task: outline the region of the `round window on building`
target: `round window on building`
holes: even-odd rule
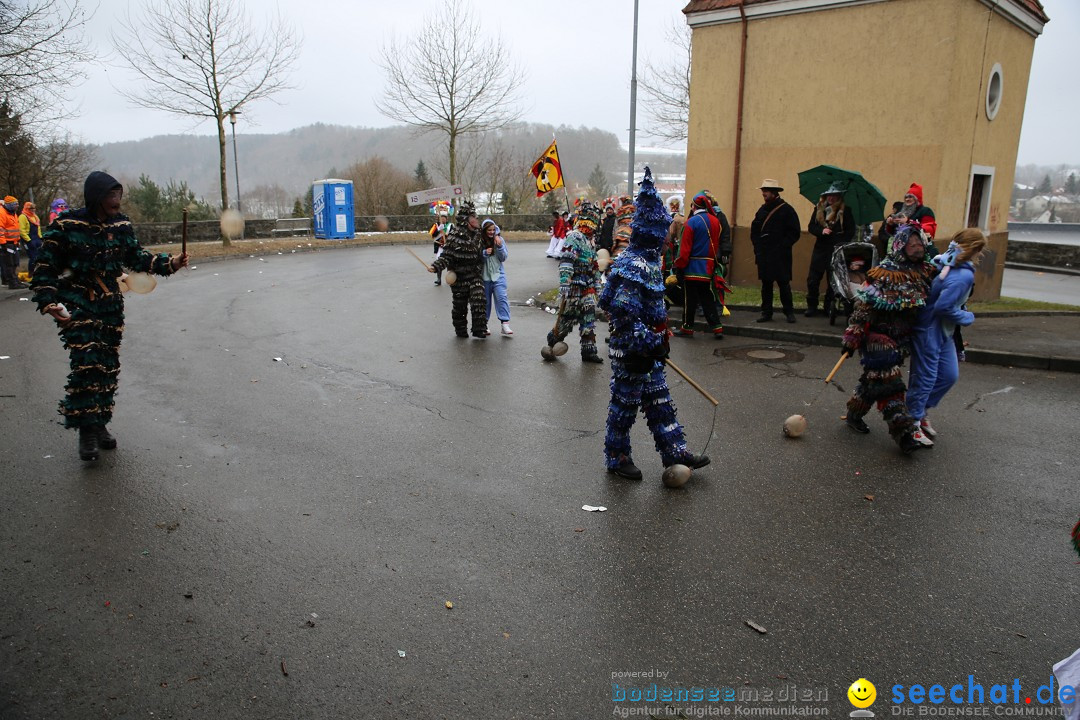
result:
[[[996,116],[1001,105],[1002,93],[1002,72],[1000,63],[996,63],[992,68],[987,86],[986,103],[986,114],[989,120],[993,120]]]

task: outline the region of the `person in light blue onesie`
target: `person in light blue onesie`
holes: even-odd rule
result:
[[[508,259],[508,250],[499,228],[494,221],[489,218],[483,221],[481,230],[484,258],[484,267],[482,275],[487,313],[488,318],[492,317],[492,305],[494,300],[496,314],[501,324],[501,334],[509,336],[514,334],[509,324],[510,312],[505,271],[502,264]]]
[[[907,403],[909,411],[930,443],[937,434],[926,415],[927,410],[936,406],[958,379],[959,371],[957,352],[952,338],[956,326],[969,326],[974,320],[974,315],[961,307],[966,303],[974,284],[974,265],[987,243],[985,236],[978,229],[969,228],[955,234],[946,252],[932,261],[942,269],[933,281],[926,304],[921,310],[916,321]]]

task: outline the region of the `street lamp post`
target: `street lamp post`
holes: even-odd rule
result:
[[[236,139],[236,129],[237,115],[241,113],[238,109],[234,108],[229,111],[229,117],[232,128],[232,136],[234,155],[234,167],[236,190],[236,206],[238,211],[242,211],[240,195],[239,176]]]
[[[634,197],[634,179],[636,120],[637,68],[638,11],[638,0],[635,0],[634,5],[632,69],[630,103],[630,116],[628,161],[627,194]]]

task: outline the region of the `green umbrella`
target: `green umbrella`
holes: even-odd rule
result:
[[[798,173],[800,194],[815,205],[820,199],[821,194],[831,189],[842,189],[844,202],[852,211],[856,224],[864,225],[883,220],[886,199],[883,193],[860,173],[829,165],[820,165],[811,169]]]

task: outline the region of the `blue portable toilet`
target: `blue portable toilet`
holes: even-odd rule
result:
[[[325,239],[350,239],[355,237],[354,205],[353,200],[353,184],[351,180],[337,179],[324,179],[313,182],[313,216],[315,237]]]

